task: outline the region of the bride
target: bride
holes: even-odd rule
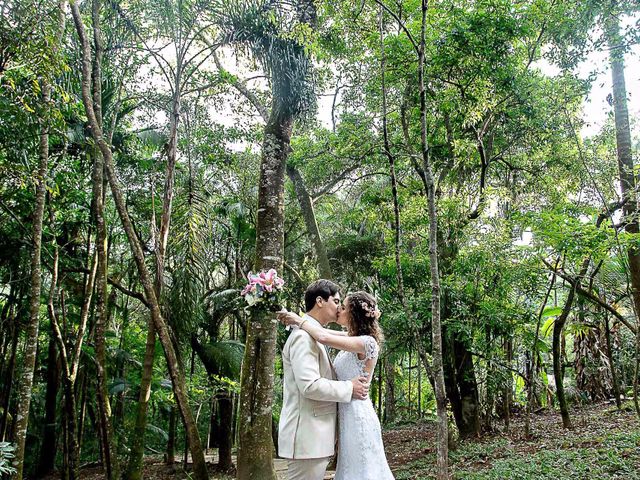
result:
[[[346,296],[337,322],[347,329],[347,333],[330,330],[313,324],[291,312],[281,313],[277,317],[286,325],[296,326],[306,331],[319,343],[341,350],[336,357],[334,363],[337,380],[347,380],[359,376],[364,376],[370,379],[375,367],[383,337],[383,333],[378,321],[381,313],[373,296],[361,291]],[[393,480],[393,475],[386,461],[379,422],[370,398],[363,400],[353,400],[348,403],[339,403],[338,461],[335,480]]]

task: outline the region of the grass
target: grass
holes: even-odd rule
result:
[[[603,479],[640,479],[640,431],[633,434],[622,434],[610,435],[597,441],[584,438],[575,445],[552,447],[540,450],[530,455],[524,455],[516,451],[510,452],[502,458],[498,459],[485,471],[463,470],[454,474],[455,479],[482,480],[515,479]],[[580,443],[588,445],[580,447]]]
[[[640,480],[640,424],[629,410],[620,412],[601,405],[576,413],[574,417],[578,424],[574,430],[566,431],[560,427],[558,415],[554,413],[547,414],[537,419],[536,438],[530,440],[524,438],[516,423],[510,434],[503,434],[478,440],[462,442],[457,450],[450,453],[451,474],[455,480],[552,480],[611,479]],[[435,479],[435,454],[432,448],[425,451],[425,455],[403,465],[398,465],[394,470],[397,480]]]

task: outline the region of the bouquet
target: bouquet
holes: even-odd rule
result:
[[[256,274],[248,273],[248,283],[241,292],[241,296],[243,296],[247,305],[245,308],[263,308],[266,310],[274,312],[280,310],[280,296],[283,291],[284,280],[279,277],[275,269],[271,269],[267,271],[262,271]]]

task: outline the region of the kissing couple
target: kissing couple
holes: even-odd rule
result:
[[[328,280],[320,279],[309,285],[305,292],[305,315],[301,317],[291,312],[279,312],[278,317],[283,324],[294,327],[282,350],[284,376],[283,403],[279,424],[278,451],[280,457],[288,459],[288,480],[322,480],[331,457],[335,454],[336,439],[338,444],[338,456],[335,480],[394,480],[393,475],[387,463],[382,441],[380,424],[368,393],[370,383],[383,339],[383,334],[379,324],[380,311],[374,296],[362,291],[347,295],[342,303],[338,285]],[[340,351],[332,364],[326,347],[331,347]],[[337,331],[324,328],[332,321],[347,331]]]

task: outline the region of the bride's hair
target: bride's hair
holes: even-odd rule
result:
[[[378,321],[381,313],[378,308],[376,299],[368,293],[363,291],[359,291],[348,295],[346,299],[349,306],[350,315],[350,319],[348,327],[348,335],[353,336],[369,335],[373,337],[379,345],[382,345],[384,338],[383,332]]]

